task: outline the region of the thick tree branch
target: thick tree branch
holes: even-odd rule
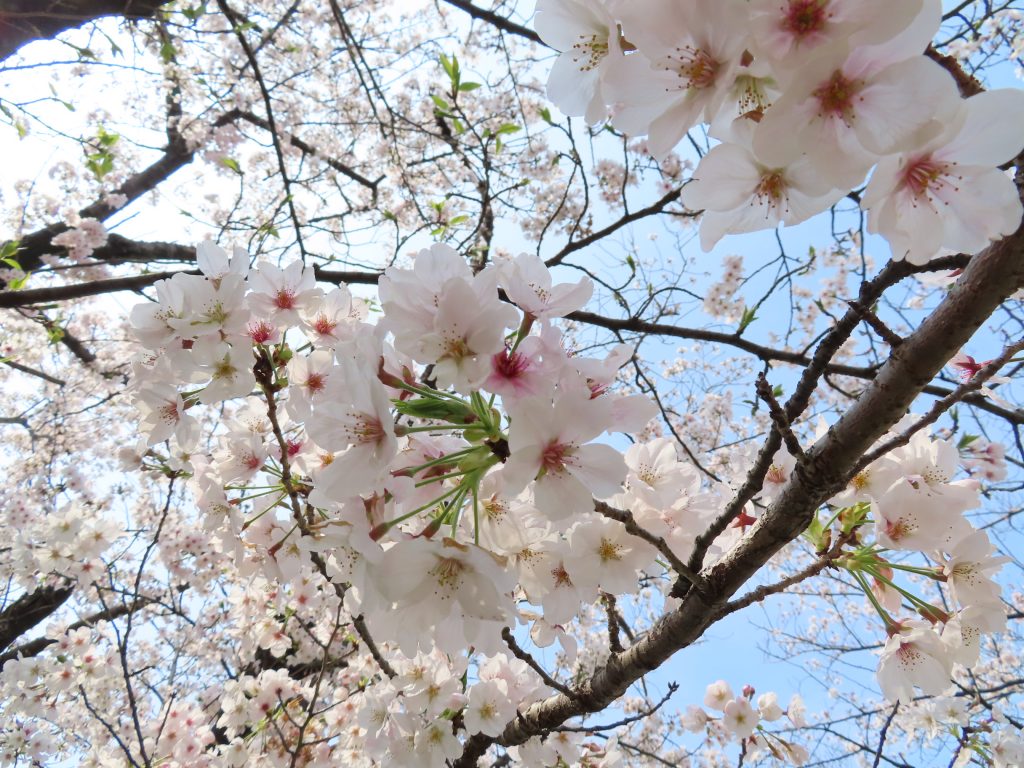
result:
[[[129,19],[153,18],[158,8],[167,0],[5,0],[0,15],[0,61],[10,56],[21,46],[35,40],[51,38],[64,31],[105,16],[119,15]]]
[[[68,582],[60,586],[42,586],[32,592],[24,594],[0,612],[0,648],[6,648],[22,635],[57,611],[72,594],[73,588]]]
[[[110,194],[123,195],[130,203],[150,191],[193,160],[196,150],[190,147],[180,134],[172,133],[172,138],[161,157],[149,166],[131,177],[116,189],[111,190],[100,199],[78,211],[79,217],[105,220],[119,209],[109,203]],[[16,257],[24,272],[30,272],[42,265],[42,255],[62,252],[62,247],[52,245],[53,238],[71,229],[65,222],[58,222],[21,237]],[[215,127],[223,126],[237,119],[239,114],[238,110],[230,110],[214,122]]]
[[[478,734],[467,740],[463,754],[455,764],[458,768],[471,767],[494,741],[509,747],[557,727],[570,718],[605,708],[623,694],[632,683],[701,636],[727,602],[768,560],[803,531],[819,506],[845,484],[858,459],[902,416],[933,377],[1007,297],[1024,284],[1024,228],[1014,234],[976,255],[940,305],[892,355],[865,391],[830,430],[806,452],[806,461],[797,466],[782,492],[735,547],[701,574],[709,586],[710,600],[692,589],[684,596],[679,607],[656,622],[649,632],[623,653],[612,657],[577,689],[575,700],[559,694],[537,703],[508,724],[498,740]]]

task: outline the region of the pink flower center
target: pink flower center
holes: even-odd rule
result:
[[[312,392],[320,392],[324,387],[326,378],[323,374],[317,373],[311,373],[306,382],[306,387]]]
[[[754,200],[765,206],[770,210],[777,207],[784,202],[787,185],[782,171],[774,170],[764,172],[754,191]]]
[[[271,324],[263,320],[259,320],[249,325],[248,330],[251,339],[256,343],[265,343],[273,337],[275,329]]]
[[[953,191],[957,191],[956,185],[950,183],[949,168],[948,164],[936,161],[930,154],[911,160],[904,169],[900,183],[901,188],[910,192],[916,201],[923,200],[933,201],[935,193],[948,186]]]
[[[517,352],[510,352],[507,348],[500,353],[493,356],[492,363],[494,373],[501,378],[506,379],[516,379],[520,377],[528,371],[530,367],[530,358]]]
[[[362,444],[371,443],[381,443],[385,438],[386,434],[381,421],[377,418],[368,414],[359,414],[353,419],[354,423],[349,427],[346,430],[353,442]]]
[[[317,317],[313,325],[315,332],[320,335],[331,335],[336,327],[337,324],[321,313]]]
[[[863,98],[858,96],[864,83],[846,77],[841,70],[836,70],[832,75],[829,80],[815,90],[812,95],[819,101],[819,117],[825,117],[832,116],[840,119],[848,125],[852,122],[855,116],[854,111],[854,102]]]
[[[180,418],[177,405],[176,403],[167,403],[159,409],[159,412],[162,420],[168,423],[176,423]]]
[[[719,68],[719,63],[704,49],[687,45],[675,48],[675,53],[668,56],[668,68],[674,70],[684,82],[684,89],[705,89],[714,85]]]
[[[274,305],[278,308],[284,310],[289,310],[295,307],[296,298],[294,293],[287,289],[280,289],[274,298]]]
[[[820,31],[824,26],[830,14],[825,11],[829,0],[790,0],[782,22],[782,28],[797,38],[803,38]]]
[[[547,445],[542,454],[541,464],[543,469],[552,473],[560,473],[565,470],[566,460],[572,453],[574,448],[573,444],[564,444],[553,440]]]

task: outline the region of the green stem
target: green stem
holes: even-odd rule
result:
[[[871,603],[882,619],[887,628],[896,624],[896,623],[880,603],[863,576],[859,571],[849,571],[859,584]]]

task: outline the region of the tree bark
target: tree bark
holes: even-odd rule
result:
[[[6,59],[23,45],[34,40],[51,38],[66,30],[104,16],[119,15],[131,19],[152,18],[158,9],[167,0],[42,0],[0,0],[0,60]]]
[[[697,640],[721,616],[721,607],[772,557],[806,528],[819,506],[843,487],[860,457],[904,415],[922,390],[1004,300],[1024,284],[1024,227],[975,256],[947,296],[919,328],[896,349],[858,400],[806,454],[782,492],[736,546],[700,575],[708,589],[705,597],[691,588],[679,607],[656,622],[649,632],[623,653],[613,656],[576,690],[573,698],[560,693],[536,703],[511,721],[497,740],[479,733],[466,742],[463,754],[455,763],[456,768],[471,768],[491,744],[518,745],[575,717],[602,710],[626,692],[628,687],[646,673],[658,668],[673,654]]]

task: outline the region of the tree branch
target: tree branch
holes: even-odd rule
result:
[[[105,16],[119,15],[129,19],[153,18],[158,8],[167,0],[49,0],[45,3],[38,0],[6,0],[0,13],[0,60],[8,58],[21,46],[38,39],[52,38],[64,31]]]
[[[1024,228],[977,254],[939,306],[884,364],[874,380],[834,426],[806,452],[806,461],[797,466],[781,493],[735,547],[701,574],[709,585],[711,604],[694,589],[687,592],[678,608],[664,616],[628,650],[612,657],[578,688],[576,700],[559,694],[537,703],[508,724],[498,739],[478,734],[468,740],[455,768],[470,768],[494,741],[509,747],[559,726],[570,718],[605,708],[622,695],[634,681],[698,639],[713,622],[718,609],[781,549],[803,531],[820,505],[844,485],[857,461],[905,412],[932,378],[983,323],[1024,281]]]

